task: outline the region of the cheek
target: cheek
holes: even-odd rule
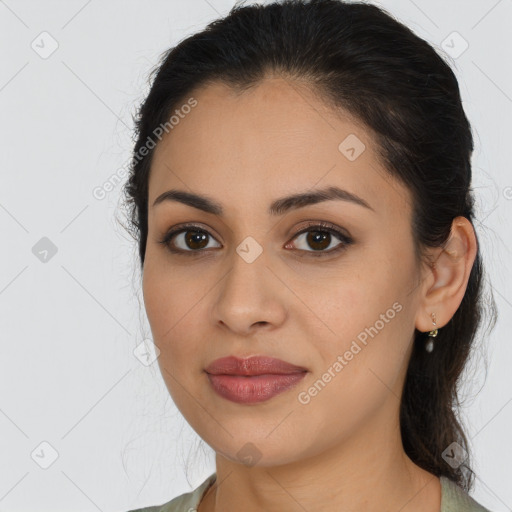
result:
[[[400,262],[401,269],[400,276],[390,268],[390,261],[381,260],[379,264],[369,265],[326,285],[322,294],[317,294],[315,301],[315,311],[329,329],[325,331],[328,335],[319,338],[321,345],[318,345],[324,365],[328,367],[333,364],[337,357],[346,355],[347,366],[357,374],[357,378],[364,378],[364,374],[369,375],[371,368],[377,368],[388,374],[389,378],[401,368],[406,350],[409,346],[413,325],[413,310],[408,306],[412,298],[409,294],[412,275],[408,278],[409,266],[405,261]]]
[[[196,313],[189,303],[193,298],[188,296],[182,286],[176,286],[176,280],[167,272],[162,271],[149,257],[145,263],[142,287],[146,312],[151,329],[153,341],[159,352],[158,363],[162,377],[173,401],[181,407],[186,407],[187,403],[186,396],[183,395],[183,389],[190,389],[191,383],[186,380],[191,378],[191,372],[186,370],[190,367],[193,359],[197,359],[197,348],[188,343],[190,335],[194,328],[193,319]]]
[[[151,328],[155,344],[159,345],[164,336],[166,331],[172,326],[172,319],[170,314],[173,310],[172,299],[165,280],[160,272],[158,272],[148,257],[146,259],[143,275],[143,283],[142,285],[145,309]]]
[[[144,268],[142,287],[146,312],[151,329],[153,341],[160,352],[158,360],[162,375],[173,398],[179,391],[179,383],[189,388],[194,385],[193,381],[197,378],[197,374],[202,368],[201,363],[198,359],[202,353],[201,347],[193,340],[204,340],[205,336],[200,333],[203,324],[205,303],[204,299],[209,287],[200,285],[190,285],[191,275],[171,269],[169,265],[158,264],[154,259],[148,258]]]
[[[314,411],[319,418],[324,415],[335,420],[327,427],[334,439],[341,431],[348,435],[352,429],[358,428],[387,401],[393,402],[400,394],[401,376],[407,364],[408,337],[404,327],[407,322],[407,312],[401,301],[397,301],[395,293],[369,296],[363,293],[360,287],[352,290],[346,289],[338,301],[344,307],[331,310],[332,315],[325,319],[336,335],[317,339],[316,348],[319,360],[315,366],[314,372],[307,384],[301,388],[300,403],[305,405],[304,411]]]
[[[179,269],[173,269],[168,262],[162,261],[150,255],[146,259],[144,268],[142,285],[145,308],[153,334],[155,343],[162,343],[173,337],[175,332],[180,329],[183,323],[190,322],[190,318],[195,315],[195,307],[206,293],[202,288],[195,285],[191,286],[190,281],[183,272],[179,272]]]

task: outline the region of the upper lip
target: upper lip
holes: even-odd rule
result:
[[[207,366],[205,370],[207,373],[217,375],[221,374],[230,375],[246,375],[283,374],[287,374],[307,371],[305,368],[291,364],[282,360],[265,356],[254,356],[247,358],[241,359],[234,356],[228,356],[214,361]]]

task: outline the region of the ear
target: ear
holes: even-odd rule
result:
[[[416,329],[422,332],[427,332],[436,328],[440,328],[447,324],[460,306],[466,290],[470,274],[477,252],[477,241],[473,226],[467,218],[459,216],[454,219],[452,223],[450,237],[442,248],[437,248],[433,253],[434,262],[423,275],[423,286],[420,292],[420,305],[418,309],[415,324]],[[432,314],[434,312],[437,326],[433,327]]]

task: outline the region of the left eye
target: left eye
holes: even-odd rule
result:
[[[336,251],[344,248],[352,242],[346,235],[332,228],[328,228],[321,226],[312,226],[294,236],[299,241],[294,244],[297,249],[307,252],[319,253],[314,255],[319,255]],[[335,243],[335,239],[338,239],[338,244]],[[290,244],[287,244],[287,249]]]

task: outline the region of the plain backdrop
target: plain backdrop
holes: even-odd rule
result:
[[[140,343],[150,334],[141,297],[136,246],[120,225],[119,182],[131,154],[133,130],[132,115],[148,90],[147,76],[163,51],[230,10],[233,0],[76,0],[58,1],[0,0],[0,234],[0,511],[79,512],[119,512],[166,501],[199,485],[214,469],[212,451],[198,439],[170,400],[156,363],[144,365]],[[510,26],[512,3],[508,0],[386,0],[378,3],[444,54],[457,74],[467,115],[472,123],[476,146],[473,163],[478,212],[476,227],[499,311],[498,325],[470,363],[463,412],[474,455],[477,478],[473,496],[493,512],[512,510],[512,469],[510,437],[512,417],[512,291],[511,264],[512,178],[512,88]]]

